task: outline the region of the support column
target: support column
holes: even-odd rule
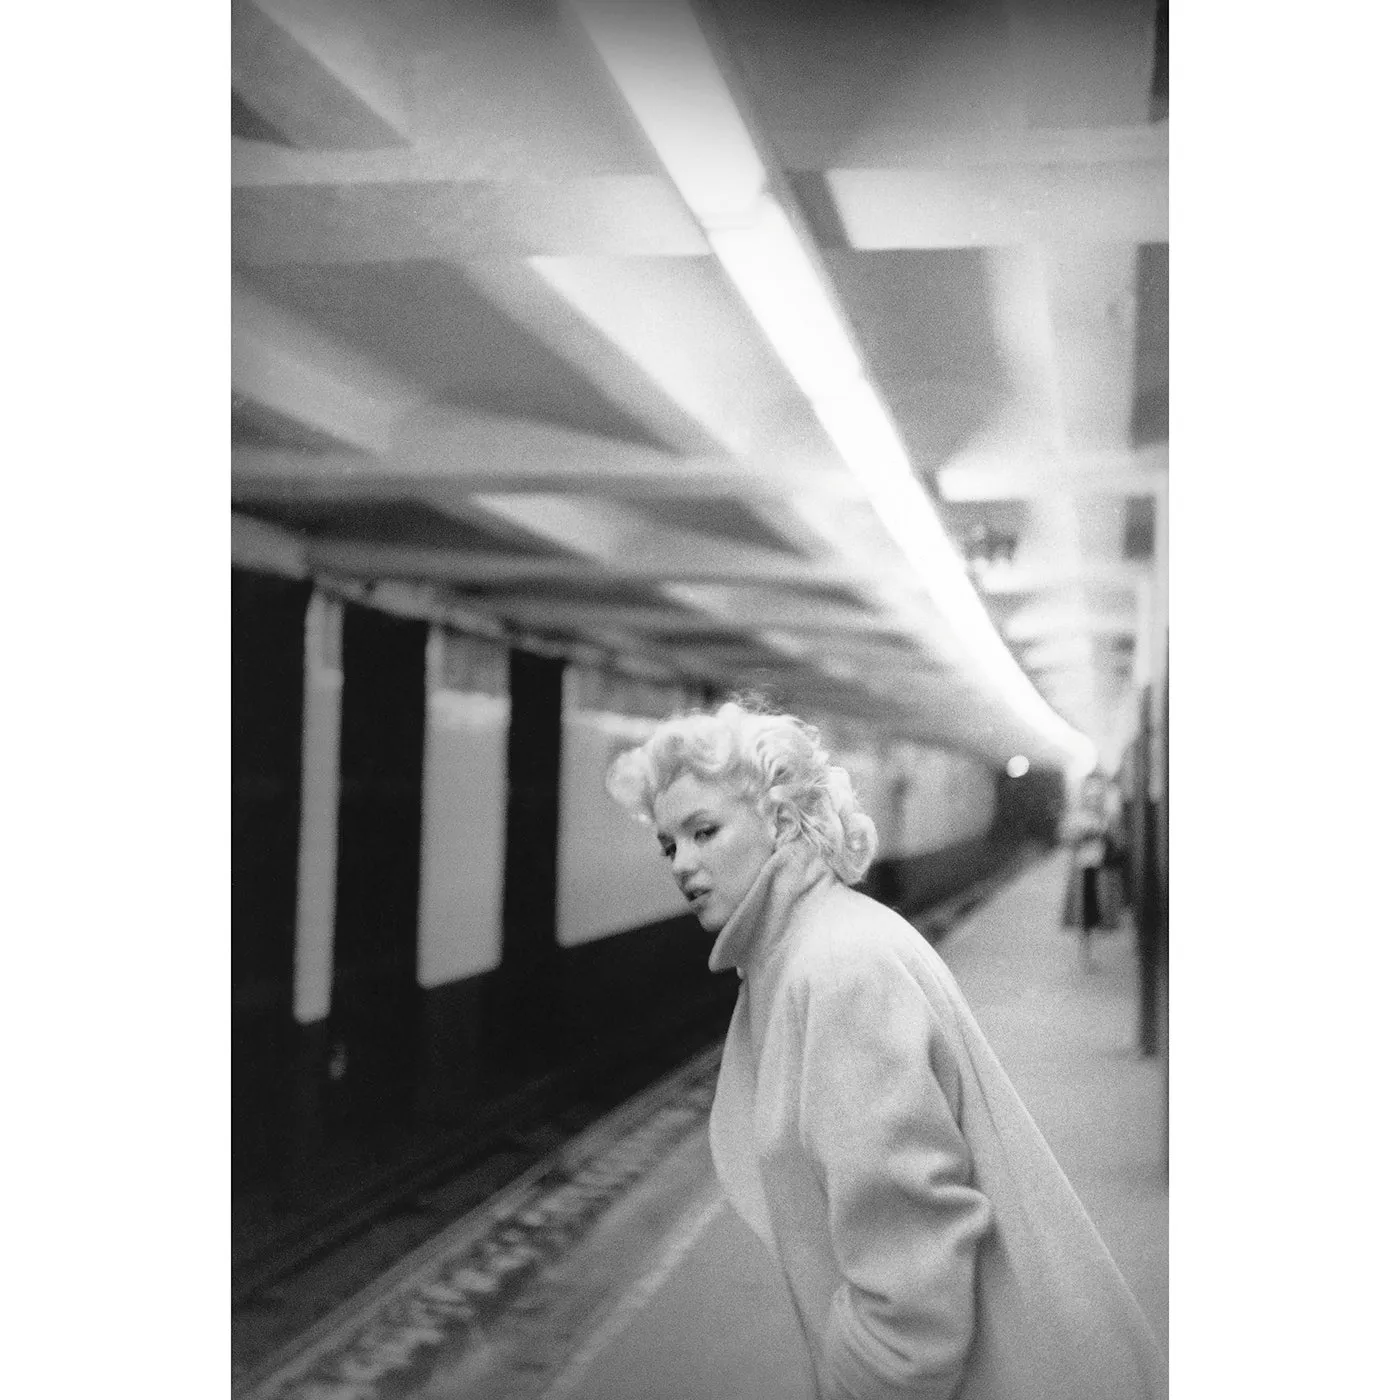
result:
[[[1139,983],[1138,1043],[1141,1054],[1156,1055],[1159,1048],[1159,996],[1161,913],[1161,893],[1157,855],[1157,804],[1153,799],[1153,770],[1156,765],[1153,686],[1142,691],[1137,749],[1139,766],[1137,787],[1134,850],[1134,921],[1136,930]]]
[[[1162,1154],[1165,1172],[1169,1156],[1169,1053],[1167,1029],[1169,998],[1169,910],[1168,749],[1169,626],[1168,603],[1169,506],[1167,486],[1161,485],[1156,494],[1155,569],[1154,581],[1156,602],[1153,704],[1154,742],[1148,788],[1154,820],[1153,843],[1148,859],[1155,873],[1158,924],[1154,982],[1153,986],[1154,1026],[1158,1032],[1156,1045],[1162,1062],[1163,1130]]]
[[[1135,903],[1139,966],[1139,1049],[1148,1056],[1161,1054],[1166,993],[1166,775],[1165,692],[1168,625],[1168,528],[1166,488],[1160,486],[1154,494],[1154,568],[1152,580],[1140,591],[1136,678],[1142,686],[1139,720],[1139,827],[1136,844]]]

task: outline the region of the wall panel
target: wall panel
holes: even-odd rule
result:
[[[587,680],[573,667],[566,673],[560,807],[558,941],[565,948],[687,913],[687,909],[649,828],[633,820],[607,793],[604,778],[615,755],[644,741],[654,731],[658,716],[617,713],[583,706],[595,697],[586,694]],[[667,712],[664,701],[651,707]]]
[[[506,765],[510,707],[505,678],[506,652],[435,629],[429,637],[423,809],[423,842],[417,979],[422,987],[431,988],[490,970],[500,963],[507,785]]]

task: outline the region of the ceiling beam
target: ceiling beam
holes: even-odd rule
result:
[[[1136,607],[1115,610],[1107,609],[1089,609],[1076,605],[1047,604],[1031,604],[1008,619],[1004,628],[1007,638],[1016,641],[1026,641],[1063,634],[1099,636],[1137,634]]]
[[[758,629],[770,629],[797,634],[864,636],[884,634],[884,625],[877,619],[857,610],[834,608],[795,600],[787,604],[774,602],[740,611],[700,613],[672,608],[590,604],[562,601],[536,602],[518,599],[502,606],[514,618],[532,626],[558,625],[592,630],[609,629],[633,632],[676,634],[730,630],[745,633]]]
[[[284,412],[376,454],[274,454],[244,451],[234,465],[247,500],[251,477],[273,482],[287,470],[319,479],[330,489],[372,474],[401,473],[414,498],[453,515],[508,525],[518,533],[598,561],[604,578],[617,559],[634,578],[641,571],[673,601],[728,625],[729,614],[704,596],[686,596],[687,580],[808,584],[822,577],[808,559],[777,556],[693,532],[658,530],[655,520],[610,503],[605,508],[537,489],[589,482],[596,491],[604,475],[656,480],[685,468],[662,453],[540,425],[416,406],[393,380],[348,356],[344,348],[247,292],[240,296],[238,324],[243,344],[236,363],[235,383]],[[470,565],[454,552],[341,544],[310,546],[311,556],[323,567],[466,583]],[[804,655],[808,644],[774,633],[754,638],[769,653]],[[720,468],[734,485],[751,485],[763,475],[754,464]],[[874,561],[864,580],[843,572],[842,581],[866,587],[884,575],[888,563]],[[389,402],[399,411],[365,414],[365,406]],[[482,491],[494,478],[506,481],[510,491]],[[466,468],[461,478],[445,476],[454,466]],[[810,510],[818,497],[809,490],[803,500]],[[715,475],[716,462],[701,469]]]
[[[1131,443],[1136,380],[1135,365],[1138,248],[1135,241],[1112,242],[1112,234],[1095,226],[1093,240],[1043,249],[1050,325],[1054,342],[1057,389],[1064,440],[1071,450],[1114,450]]]
[[[943,249],[1041,244],[1124,243],[1165,242],[1169,236],[1166,162],[1130,161],[1098,164],[979,166],[934,170],[828,169],[824,180],[849,246],[858,250]]]
[[[1167,122],[1096,127],[948,133],[936,131],[930,122],[862,125],[858,130],[782,127],[769,130],[769,142],[787,170],[961,171],[970,168],[1046,169],[1054,173],[1072,167],[1167,166],[1169,138]]]
[[[866,581],[856,594],[872,614],[883,619],[884,627],[908,637],[929,661],[945,665],[951,660],[946,629],[932,607],[926,590],[912,573],[902,552],[890,548],[887,534],[866,501],[844,502],[815,495],[794,497],[761,511],[762,518],[813,556],[828,555],[849,559],[863,569]]]
[[[673,187],[662,177],[644,174],[579,177],[537,183],[488,181],[336,186],[263,185],[235,188],[232,200],[232,248],[235,261],[253,266],[300,262],[344,264],[432,259],[450,261],[472,257],[584,256],[588,255],[690,257],[706,254],[709,246]]]
[[[613,504],[602,510],[593,504],[554,496],[506,495],[474,495],[465,507],[454,501],[441,503],[441,508],[496,526],[504,524],[514,532],[593,559],[605,567],[613,560],[645,561],[649,558],[666,570],[653,585],[660,596],[680,608],[710,615],[721,629],[732,625],[724,614],[716,614],[704,593],[692,593],[680,579],[687,559],[695,566],[712,568],[726,555],[747,566],[758,552],[696,532],[659,528],[655,519]],[[756,648],[788,660],[807,661],[811,649],[808,643],[777,630],[753,630],[738,647]]]
[[[1168,125],[1163,123],[1123,127],[946,134],[921,126],[863,128],[856,132],[780,130],[769,132],[769,143],[787,171],[949,172],[1027,169],[1055,172],[1085,166],[1106,168],[1146,166],[1168,168]],[[512,151],[473,140],[425,137],[411,146],[374,149],[300,149],[236,137],[232,144],[232,183],[234,188],[495,183],[632,173],[619,167],[616,157],[600,150],[593,161],[573,150],[566,165],[542,170],[536,152],[527,163],[514,161]]]
[[[780,359],[754,327],[751,315],[713,257],[667,262],[616,259],[536,257],[529,266],[574,315],[598,331],[633,363],[644,367],[655,385],[711,447],[742,457],[750,455],[768,438],[763,427],[775,408],[791,408],[798,395]]]
[[[757,443],[753,424],[762,407],[743,401],[744,389],[730,381],[735,369],[753,368],[736,355],[722,372],[704,366],[700,356],[674,368],[691,374],[688,394],[673,382],[677,396],[690,398],[693,441],[724,439],[755,449],[739,460],[721,445],[703,454],[681,455],[546,423],[428,405],[419,391],[303,319],[284,311],[236,280],[233,298],[233,385],[235,392],[342,443],[356,452],[316,454],[241,447],[233,461],[235,478],[246,490],[277,479],[348,483],[376,478],[459,483],[473,490],[541,492],[556,490],[612,496],[727,496],[765,499],[797,492],[847,499],[858,493],[853,478],[830,452],[807,451],[804,439]],[[628,350],[641,353],[649,348],[645,340],[633,340]]]
[[[937,471],[940,495],[949,502],[997,501],[1085,495],[1158,495],[1167,485],[1167,449],[1164,444],[1144,448],[1020,455],[1009,452],[960,453]]]
[[[679,458],[612,439],[591,437],[543,424],[489,419],[488,415],[453,414],[440,443],[426,436],[410,442],[400,437],[381,455],[350,452],[317,453],[241,445],[234,450],[232,462],[234,488],[245,499],[403,499],[420,487],[504,494],[557,492],[614,499],[713,499],[768,500],[806,491],[841,497],[853,497],[856,487],[845,474],[715,458]]]
[[[412,474],[461,474],[463,479],[482,489],[614,494],[631,491],[638,495],[731,495],[764,498],[804,491],[849,495],[854,488],[848,474],[828,460],[754,455],[740,461],[726,454],[683,456],[540,422],[508,419],[488,414],[433,408],[415,411],[399,423],[390,456],[393,465]]]
[[[948,666],[937,658],[911,648],[902,638],[885,638],[848,632],[833,632],[820,638],[821,656],[824,665],[842,661],[853,668],[857,680],[878,672],[912,675],[934,675],[947,673]],[[842,674],[838,665],[837,674]]]
[[[406,486],[402,477],[386,469],[381,458],[371,453],[352,451],[307,452],[289,448],[263,448],[240,444],[232,449],[231,466],[234,494],[242,499],[272,502],[305,500],[336,501],[403,499]]]
[[[1029,671],[1038,675],[1057,671],[1067,668],[1085,668],[1091,663],[1093,656],[1093,645],[1091,640],[1083,631],[1049,637],[1025,648],[1021,654],[1022,665]]]
[[[874,612],[823,598],[767,593],[749,586],[728,586],[720,584],[694,585],[688,593],[691,602],[711,616],[728,616],[742,619],[745,625],[780,629],[795,633],[851,632],[861,634],[879,634],[904,635],[891,629],[889,620]]]
[[[359,148],[403,145],[409,134],[409,121],[402,67],[393,33],[386,23],[387,9],[366,0],[235,0],[232,9],[232,86],[245,103],[289,141],[301,147]]]
[[[231,552],[233,567],[303,579],[309,571],[305,542],[295,534],[257,519],[233,512],[231,524]]]
[[[849,569],[805,561],[771,551],[742,549],[719,542],[706,555],[677,559],[653,551],[643,557],[608,559],[519,556],[310,537],[306,541],[308,565],[361,577],[421,578],[437,582],[501,589],[530,585],[617,582],[652,585],[674,582],[714,583],[794,588],[851,586],[859,580]]]
[[[648,319],[638,313],[646,303],[632,284],[637,275],[614,263],[612,267],[568,265],[560,260],[466,259],[459,263],[463,276],[479,294],[589,382],[599,394],[675,454],[704,455],[724,450],[733,434],[724,427],[735,410],[724,393],[706,392],[702,377],[715,371],[702,355],[678,364],[675,353],[657,345],[660,327],[692,326],[689,318],[664,315]]]
[[[433,256],[634,255],[689,257],[709,253],[707,241],[667,181],[645,173],[560,171],[551,178],[503,178],[480,152],[440,147],[393,152],[297,152],[258,142],[234,143],[234,251],[239,259],[253,264],[314,259],[340,263]],[[849,247],[859,250],[966,248],[1031,244],[1136,243],[1168,241],[1166,157],[1142,160],[935,164],[919,169],[848,166],[825,170],[823,177]]]
[[[421,401],[421,393],[302,319],[286,313],[235,279],[232,298],[232,381],[234,393],[365,452],[384,451],[392,442],[394,425],[408,409]]]
[[[1152,577],[1151,565],[1124,561],[1110,562],[1088,562],[1080,569],[1054,569],[1034,567],[1013,563],[1003,568],[991,567],[978,579],[979,590],[985,595],[998,600],[1074,587],[1112,588],[1135,591],[1142,583]]]
[[[235,138],[232,143],[232,188],[242,190],[378,187],[465,186],[480,184],[502,188],[532,182],[639,173],[638,169],[621,169],[616,159],[602,152],[592,163],[576,149],[570,149],[554,168],[540,163],[543,153],[536,142],[521,151],[499,143],[483,142],[475,131],[448,140],[432,134],[407,147],[372,149],[297,149],[266,141]]]
[[[683,567],[686,558],[697,564],[711,565],[725,552],[743,561],[755,551],[698,532],[661,528],[653,518],[614,504],[602,509],[592,504],[551,496],[478,496],[471,498],[470,514],[508,525],[548,543],[605,562],[615,559],[654,559],[673,568]],[[690,593],[676,575],[656,585],[660,595],[679,606],[714,615],[706,595]],[[769,650],[790,655],[804,655],[806,648],[774,633],[755,632],[751,639]],[[722,614],[717,621],[727,626]]]
[[[511,458],[522,458],[525,470],[581,478],[617,459],[616,475],[661,474],[677,470],[677,463],[661,454],[538,424],[430,410],[389,373],[239,285],[234,294],[234,390],[380,459],[380,469],[399,469],[414,486],[413,497],[450,513],[508,523],[538,538],[609,566],[614,562],[656,578],[805,583],[823,576],[809,561],[737,545],[705,535],[659,531],[654,519],[611,504],[604,509],[538,492],[464,494],[459,483],[442,481],[444,464],[494,462],[497,473],[508,473]],[[325,459],[246,454],[234,466],[271,476],[293,464],[300,474],[357,475],[363,458],[338,453]],[[431,550],[412,553],[392,547],[376,561],[400,570],[413,565],[430,568],[434,577],[452,577],[454,555]],[[742,482],[759,469],[751,466],[729,479]]]

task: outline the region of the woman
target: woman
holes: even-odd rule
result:
[[[853,889],[874,856],[876,834],[842,769],[831,764],[815,730],[790,716],[764,715],[733,704],[665,721],[647,743],[618,758],[608,778],[611,794],[652,824],[677,881],[702,925],[716,934],[710,969],[737,968],[743,981],[726,1043],[711,1121],[711,1144],[719,1178],[735,1209],[769,1247],[786,1279],[813,1363],[815,1391],[822,1397],[934,1397],[938,1400],[1127,1400],[1166,1395],[1163,1361],[1145,1320],[1087,1216],[1003,1072],[941,959],[905,920]]]
[[[1083,782],[1077,802],[1064,824],[1063,838],[1071,847],[1071,865],[1062,921],[1065,927],[1078,929],[1080,936],[1081,961],[1086,968],[1092,967],[1092,939],[1095,932],[1114,929],[1117,923],[1116,910],[1109,897],[1108,882],[1109,834],[1108,791],[1101,774],[1091,773]]]

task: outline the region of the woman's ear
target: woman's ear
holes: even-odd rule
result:
[[[798,823],[791,809],[785,806],[779,806],[769,817],[769,824],[774,840],[775,846],[785,844],[798,834]]]

